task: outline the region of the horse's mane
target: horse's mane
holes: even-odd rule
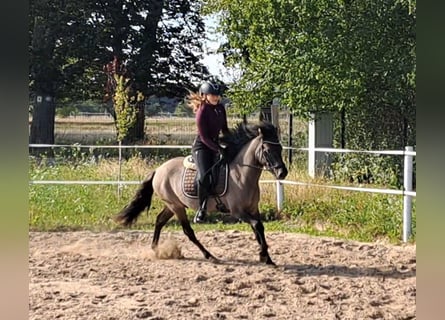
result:
[[[258,124],[249,124],[242,122],[236,125],[220,138],[220,140],[222,143],[227,145],[228,154],[227,155],[228,159],[226,160],[229,162],[235,158],[235,157],[243,147],[247,143],[258,136],[260,134],[259,129],[263,135],[264,140],[279,142],[277,131],[277,129],[271,122],[263,121]]]

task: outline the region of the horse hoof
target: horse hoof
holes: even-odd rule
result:
[[[270,256],[266,255],[268,256],[261,256],[260,254],[260,262],[264,263],[268,265],[276,266],[276,264],[271,260]]]
[[[214,263],[219,264],[221,261],[218,259],[212,256],[212,257],[209,258],[210,261]]]
[[[206,254],[205,257],[207,260],[214,262],[217,262],[215,263],[219,262],[219,259],[218,259],[209,253],[210,254]]]
[[[267,260],[266,263],[266,264],[272,266],[276,267],[276,264],[269,258],[268,262]]]

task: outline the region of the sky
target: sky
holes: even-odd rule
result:
[[[206,37],[207,39],[203,46],[204,46],[204,58],[201,60],[204,65],[207,66],[211,74],[218,77],[221,80],[227,83],[233,82],[237,73],[233,70],[225,68],[223,64],[223,55],[220,53],[215,53],[218,48],[221,41],[224,41],[225,37],[220,33],[216,33],[216,29],[218,22],[216,15],[210,15],[203,18],[206,26]]]

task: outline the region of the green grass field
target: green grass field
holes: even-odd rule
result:
[[[402,226],[402,209],[403,201],[402,196],[376,194],[311,187],[286,185],[284,208],[281,213],[276,212],[274,184],[260,184],[261,188],[260,210],[264,218],[266,231],[301,232],[316,235],[325,235],[364,241],[375,241],[379,240],[397,243],[401,242]],[[136,185],[125,185],[118,197],[117,186],[103,185],[29,185],[29,230],[47,231],[60,230],[113,230],[120,227],[113,222],[112,218],[132,197],[137,187]],[[79,160],[74,161],[58,160],[48,163],[30,158],[29,180],[117,180],[119,165],[117,161],[112,159],[101,159],[93,161],[85,156]],[[122,180],[141,180],[150,171],[166,158],[149,161],[135,155],[122,163]],[[148,230],[153,228],[156,215],[163,208],[158,198],[154,198],[150,212],[143,213],[134,228]],[[218,221],[220,216],[212,215],[214,223],[193,226],[195,230],[216,229],[227,229],[250,230],[250,226],[244,223],[225,224]],[[303,171],[293,168],[286,180],[312,181]],[[416,229],[416,205],[413,201],[413,236],[411,241],[415,241]],[[181,229],[173,218],[166,228]],[[271,175],[265,171],[261,179],[270,179]],[[191,218],[194,212],[188,212]],[[314,181],[319,184],[324,181]]]

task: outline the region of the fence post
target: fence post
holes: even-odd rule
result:
[[[329,176],[331,160],[331,155],[328,153],[315,151],[316,148],[332,148],[333,144],[333,125],[332,114],[328,112],[319,112],[315,113],[311,113],[308,128],[308,175],[313,178],[316,176]]]
[[[315,138],[315,115],[311,113],[311,119],[309,120],[308,129],[308,173],[310,177],[314,178],[315,176],[315,149],[316,145]]]
[[[279,181],[281,180],[277,180],[276,183],[276,193],[277,207],[277,211],[280,212],[281,212],[283,207],[284,193],[284,189],[283,184]]]
[[[119,164],[118,171],[118,175],[117,182],[118,180],[117,187],[117,195],[119,200],[120,200],[122,188],[121,180],[122,166],[122,142],[123,141],[119,140],[118,155],[118,166]]]
[[[412,207],[412,196],[404,193],[403,206],[403,242],[407,242],[411,235]],[[412,191],[413,162],[413,156],[410,154],[404,154],[404,191]],[[414,147],[409,146],[405,146],[405,151],[412,152]]]
[[[293,128],[293,116],[291,112],[289,110],[288,117],[288,148],[289,146],[288,153],[288,160],[289,168],[292,164],[292,152],[293,152],[292,148],[293,140],[292,142]]]

